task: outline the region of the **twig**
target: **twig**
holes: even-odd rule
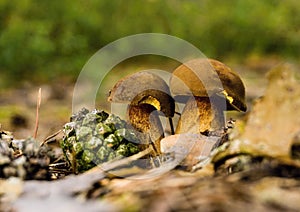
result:
[[[101,169],[105,171],[109,171],[116,168],[130,163],[147,155],[153,151],[153,149],[152,147],[148,147],[148,148],[138,153],[123,159],[121,159],[114,161],[104,163],[100,165],[99,165]]]
[[[175,110],[175,114],[179,115],[180,117],[181,115],[181,113],[176,111]]]
[[[175,134],[174,130],[173,121],[171,117],[169,117],[169,122],[171,131],[171,135],[174,135]]]
[[[42,146],[46,143],[53,138],[54,138],[62,132],[62,130],[60,130],[46,137],[43,142],[42,142],[40,146]]]
[[[38,130],[39,122],[39,111],[41,103],[41,88],[39,88],[37,100],[36,115],[35,125],[34,134],[34,139],[36,139]]]

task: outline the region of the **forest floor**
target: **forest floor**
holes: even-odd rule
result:
[[[253,59],[242,65],[234,64],[230,66],[239,73],[245,84],[247,96],[248,111],[244,114],[236,113],[227,113],[227,119],[232,118],[237,119],[237,129],[228,144],[212,156],[211,160],[206,166],[193,172],[177,169],[172,169],[165,173],[154,177],[115,177],[98,168],[93,169],[82,174],[68,176],[62,179],[50,181],[24,181],[18,178],[0,179],[0,210],[15,211],[36,211],[40,210],[49,211],[57,210],[88,211],[185,211],[234,211],[238,210],[251,211],[300,211],[300,162],[299,158],[300,134],[300,103],[299,70],[297,65],[281,66],[284,62],[274,59],[270,59],[262,61]],[[50,135],[62,129],[64,124],[69,122],[72,111],[72,100],[74,84],[70,83],[56,83],[58,84],[34,86],[29,84],[17,89],[11,89],[0,92],[0,116],[1,130],[11,131],[16,139],[27,138],[34,135],[36,112],[36,107],[38,88],[42,87],[42,100],[39,117],[39,126],[37,140],[42,141]],[[101,109],[107,110],[109,105],[103,104],[103,95],[99,101],[99,105],[103,105]],[[113,82],[119,76],[114,76],[113,80],[107,80]],[[274,70],[272,74],[266,75],[270,70]],[[109,82],[104,89],[109,89]],[[294,73],[296,78],[292,77],[290,73]],[[290,72],[289,67],[294,71]]]

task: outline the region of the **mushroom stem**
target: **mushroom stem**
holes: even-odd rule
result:
[[[209,97],[190,97],[185,106],[182,113],[180,118],[175,132],[176,134],[183,133],[200,133],[206,135],[210,132],[214,131],[218,131],[223,129],[225,125],[224,112],[225,108],[220,107],[217,100],[212,102]]]
[[[156,108],[151,105],[147,104],[142,104],[138,105],[129,105],[128,112],[129,119],[132,125],[135,129],[143,134],[140,138],[142,142],[141,147],[141,148],[145,148],[149,145],[153,145],[154,151],[156,151],[156,154],[160,154],[160,140],[165,137],[164,136],[164,131],[160,120],[157,112]]]

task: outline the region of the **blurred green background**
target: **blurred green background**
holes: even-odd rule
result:
[[[0,0],[0,127],[13,131],[16,137],[22,138],[32,134],[35,122],[35,110],[38,87],[42,87],[42,105],[40,111],[39,135],[41,138],[58,130],[68,121],[72,111],[72,98],[75,81],[84,65],[94,53],[111,42],[128,35],[151,32],[156,33],[163,33],[179,37],[191,43],[197,47],[208,57],[214,58],[226,63],[240,74],[246,86],[248,104],[262,95],[267,82],[264,74],[271,68],[285,61],[291,62],[299,68],[300,44],[300,0],[266,0],[262,1],[256,0],[169,0],[165,1],[157,0],[126,1],[112,0],[81,0],[77,1],[67,0]],[[179,65],[173,60],[156,56],[139,56],[127,60],[117,65],[107,76],[99,89],[96,108],[109,109],[110,106],[106,100],[109,89],[122,77],[129,73],[150,68],[159,68],[170,72]]]
[[[147,32],[164,33],[179,37],[195,45],[208,57],[223,59],[233,58],[239,62],[254,55],[260,57],[277,55],[275,56],[296,60],[300,54],[300,0],[267,0],[263,1],[253,0],[210,0],[188,1],[172,0],[165,1],[155,0],[133,1],[101,1],[93,0],[83,1],[61,0],[41,1],[27,0],[0,0],[0,87],[15,86],[21,81],[26,80],[33,82],[50,82],[55,80],[59,77],[75,80],[86,61],[98,50],[110,42],[128,35]]]

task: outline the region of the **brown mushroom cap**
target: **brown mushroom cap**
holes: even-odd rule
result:
[[[216,60],[210,59],[202,59],[195,59],[181,65],[175,69],[170,80],[170,88],[172,93],[178,101],[184,101],[187,96],[209,97],[215,95],[226,97],[228,108],[226,109],[231,110],[246,111],[247,107],[245,103],[245,88],[243,83],[238,74],[233,71],[228,67],[224,64]]]
[[[174,117],[175,105],[174,100],[170,94],[169,88],[165,81],[159,76],[149,72],[144,71],[142,72],[138,72],[134,74],[125,77],[117,82],[111,91],[107,101],[119,103],[129,103],[132,105],[149,104],[153,106],[158,110],[163,112],[167,117]]]

